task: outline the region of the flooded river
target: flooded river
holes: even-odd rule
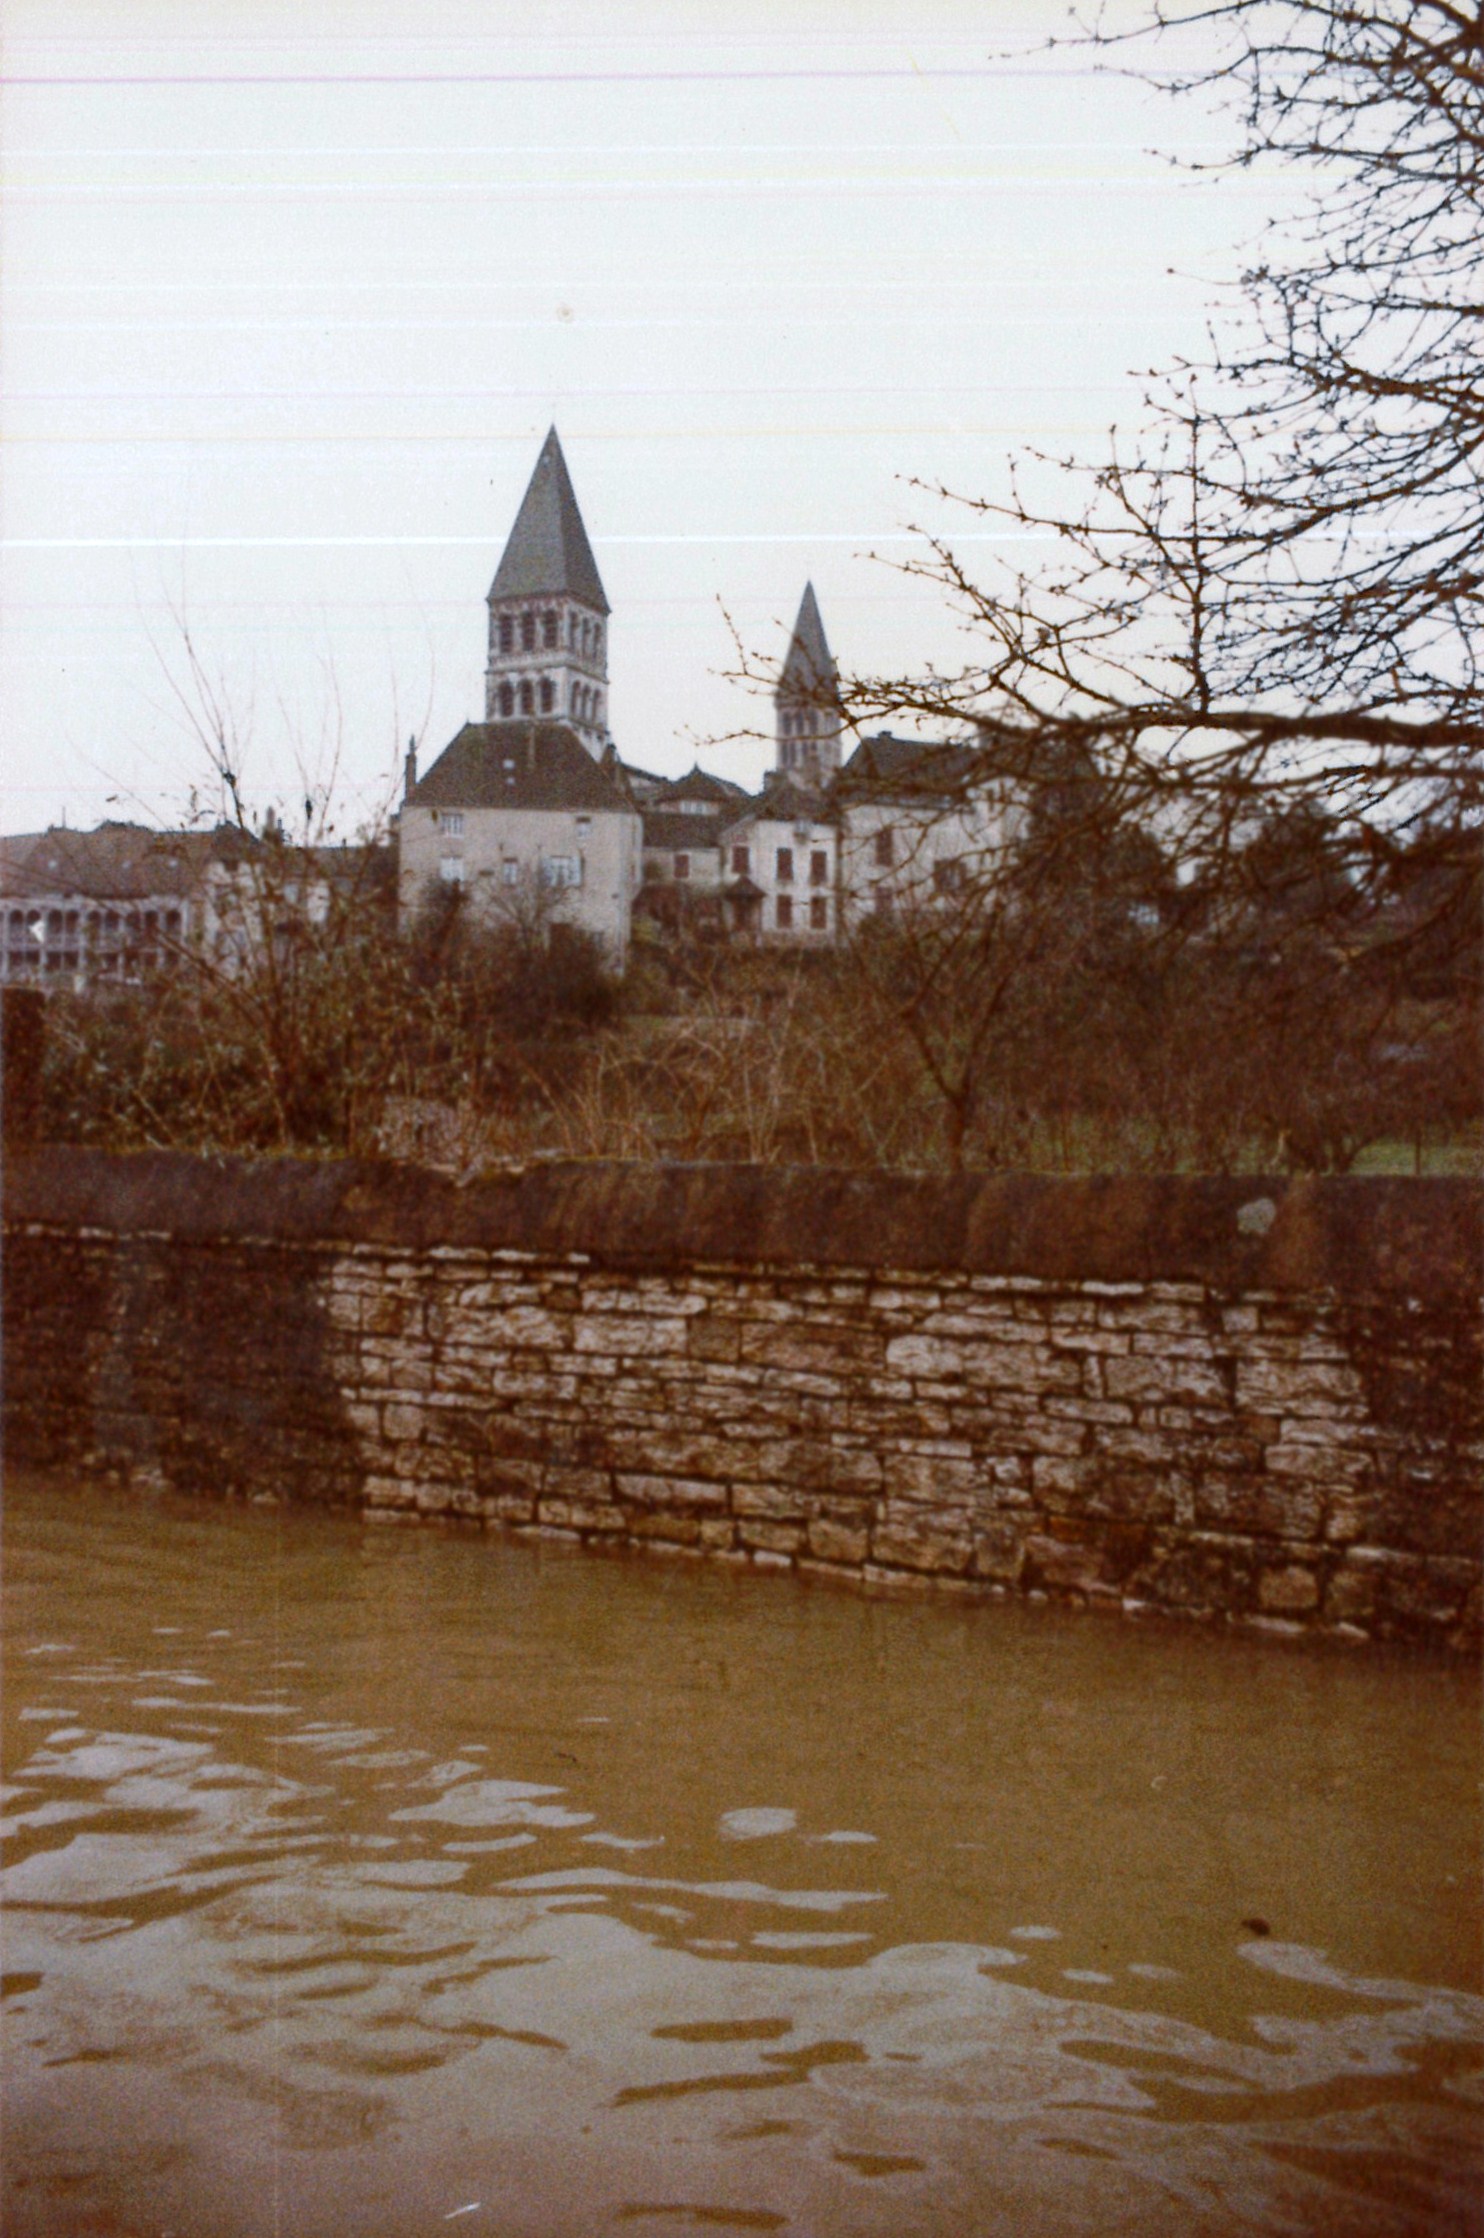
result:
[[[1483,2230],[1484,2004],[1479,1995],[1478,1686],[1461,1670],[1020,1608],[882,1602],[690,1565],[616,1560],[260,1508],[237,1511],[25,1482],[11,1488],[5,1539],[5,2222],[12,2238],[392,2238],[447,2229],[515,2238],[671,2238],[688,2230],[871,2234],[1448,2233]]]

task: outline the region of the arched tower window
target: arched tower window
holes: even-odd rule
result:
[[[510,654],[514,648],[514,627],[513,618],[506,614],[499,617],[498,630],[499,651],[503,654]]]
[[[509,681],[501,684],[499,691],[499,707],[501,716],[508,719],[515,713],[515,691]]]
[[[522,614],[520,618],[520,633],[522,650],[530,651],[535,649],[536,641],[536,616],[529,611]]]
[[[532,684],[529,679],[523,679],[519,685],[520,705],[520,712],[524,715],[531,715],[534,711],[534,697]]]
[[[555,689],[552,680],[548,677],[543,677],[540,681],[539,692],[541,712],[546,713],[551,711],[554,705]]]
[[[558,644],[558,626],[559,618],[555,610],[546,610],[542,616],[542,640],[544,649],[555,649]]]

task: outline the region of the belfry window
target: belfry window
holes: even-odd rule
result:
[[[514,688],[508,681],[499,686],[499,706],[501,716],[508,719],[515,713],[516,697]]]
[[[524,612],[520,618],[521,650],[534,650],[536,643],[536,616],[530,612]]]
[[[554,706],[555,692],[553,681],[549,678],[544,677],[540,681],[539,692],[541,709],[543,713],[551,712]]]
[[[510,654],[514,649],[514,625],[512,617],[507,614],[500,616],[498,624],[498,637],[499,649],[502,654]]]
[[[519,685],[520,707],[521,715],[531,715],[534,711],[534,696],[532,682],[528,679],[523,679]]]
[[[558,642],[558,614],[553,610],[546,610],[542,616],[542,638],[543,646],[548,649],[556,649]]]

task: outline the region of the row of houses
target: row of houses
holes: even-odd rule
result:
[[[868,913],[890,913],[911,901],[949,907],[970,867],[1013,836],[1023,809],[1015,788],[992,781],[987,757],[969,743],[926,744],[883,734],[849,743],[838,674],[812,584],[806,586],[774,694],[774,764],[757,792],[696,766],[683,778],[662,778],[620,755],[609,721],[610,610],[555,427],[547,435],[488,592],[484,719],[465,724],[421,775],[413,743],[382,879],[361,849],[289,849],[276,831],[154,832],[120,821],[84,833],[59,828],[0,841],[1,977],[78,984],[141,979],[191,950],[230,972],[262,943],[286,937],[290,920],[323,917],[335,890],[370,898],[392,886],[404,922],[450,885],[483,915],[531,911],[594,934],[622,969],[637,919],[673,933],[690,928],[741,941],[826,946]]]

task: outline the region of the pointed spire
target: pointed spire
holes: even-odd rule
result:
[[[780,691],[817,697],[823,694],[833,695],[838,684],[838,673],[827,643],[816,595],[811,581],[805,587],[793,633],[780,677]]]
[[[565,593],[606,616],[610,611],[586,533],[556,429],[553,424],[545,440],[488,595],[490,600]]]

